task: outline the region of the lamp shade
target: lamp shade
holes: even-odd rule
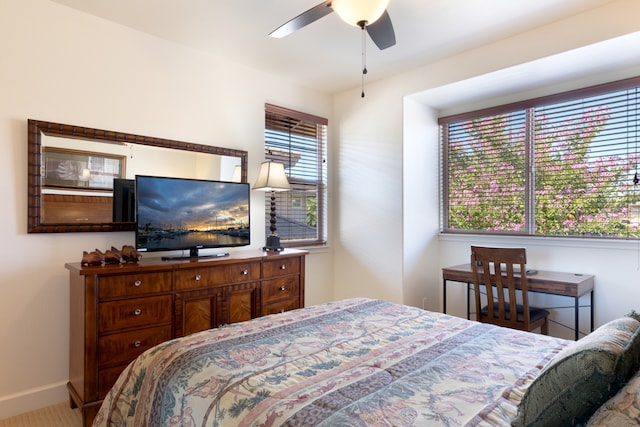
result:
[[[339,15],[342,20],[351,25],[356,26],[361,26],[357,23],[365,21],[367,25],[372,24],[380,18],[386,9],[390,0],[332,0],[331,5],[332,9]]]
[[[285,173],[283,164],[277,162],[267,161],[262,163],[259,172],[258,177],[254,185],[253,189],[263,191],[286,191],[290,189],[290,186]]]

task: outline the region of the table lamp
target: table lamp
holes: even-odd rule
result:
[[[276,205],[275,192],[286,191],[291,189],[284,170],[284,164],[271,161],[264,161],[261,165],[258,177],[252,190],[271,192],[270,217],[270,228],[271,234],[267,237],[265,246],[263,249],[267,251],[282,251],[283,247],[280,244],[280,239],[276,232]]]

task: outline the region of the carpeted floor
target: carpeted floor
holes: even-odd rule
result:
[[[82,419],[79,409],[71,409],[68,402],[64,402],[59,404],[47,407],[9,418],[0,420],[0,427],[82,427]]]

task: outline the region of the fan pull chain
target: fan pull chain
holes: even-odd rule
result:
[[[364,78],[367,73],[366,62],[366,34],[365,30],[366,26],[366,21],[360,21],[359,23],[361,27],[362,31],[362,65],[361,88],[362,86],[361,97],[363,98],[365,97],[364,86]]]

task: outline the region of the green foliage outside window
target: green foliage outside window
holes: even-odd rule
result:
[[[548,119],[544,112],[535,112],[535,120],[530,121],[525,117],[532,117],[531,110],[492,116],[453,123],[448,125],[448,205],[447,230],[485,231],[560,236],[594,236],[640,238],[637,210],[640,190],[633,180],[638,161],[636,135],[625,150],[610,148],[599,142],[605,133],[609,133],[615,113],[611,113],[607,105],[590,108],[561,122]]]
[[[306,200],[306,224],[312,227],[317,227],[317,204],[316,197],[308,197]]]

